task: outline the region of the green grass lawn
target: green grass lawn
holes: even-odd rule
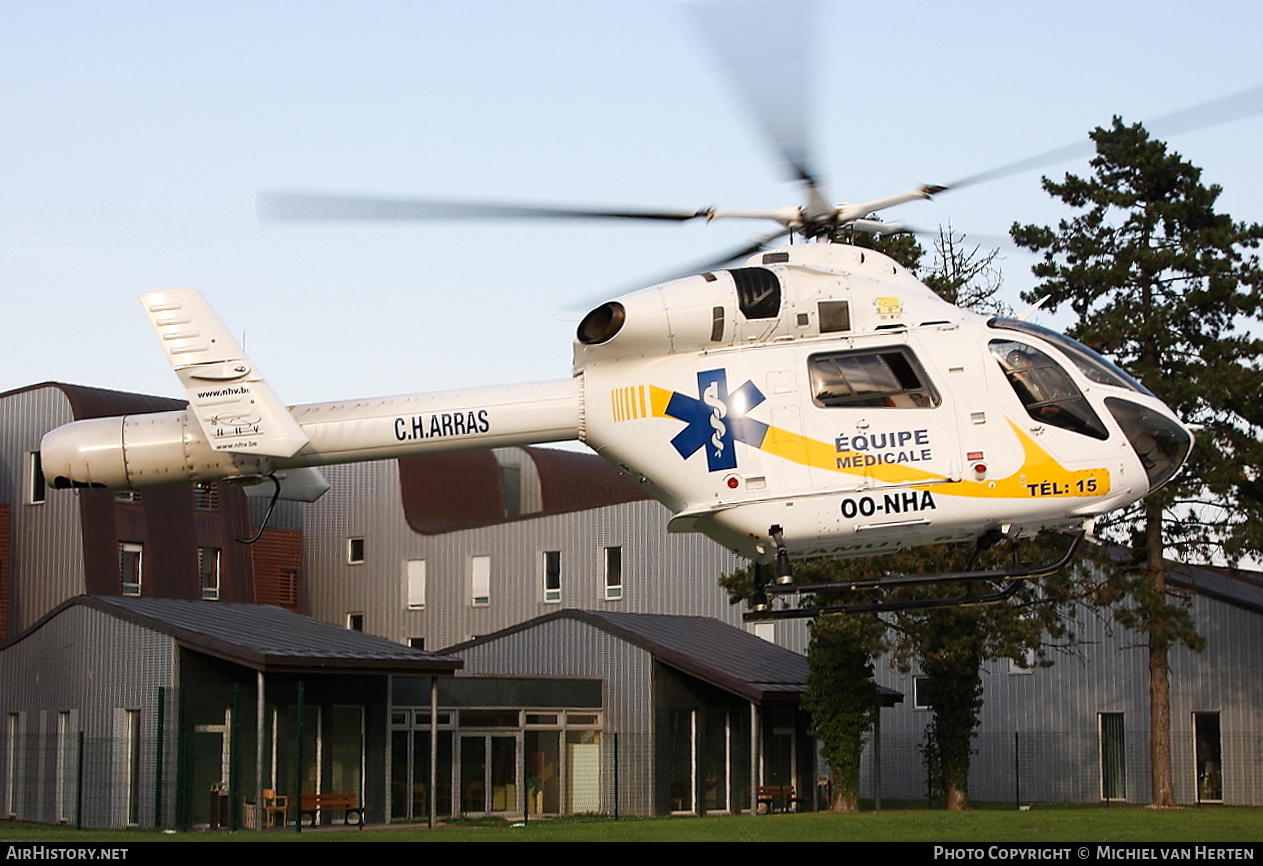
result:
[[[391,842],[625,841],[905,841],[961,844],[1078,842],[1128,844],[1193,843],[1215,845],[1263,842],[1263,808],[1211,807],[1156,810],[1132,807],[1037,806],[1027,812],[983,808],[962,813],[905,809],[847,815],[818,814],[728,817],[631,819],[585,818],[537,819],[522,827],[498,821],[460,822],[431,829],[412,827],[313,831],[222,834],[203,833],[167,834],[151,831],[86,831],[26,824],[0,824],[0,841],[115,845],[135,841],[288,841]]]

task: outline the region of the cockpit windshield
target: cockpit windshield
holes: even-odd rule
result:
[[[1108,439],[1108,431],[1070,376],[1055,359],[1044,352],[1023,342],[997,339],[989,342],[989,349],[1032,419],[1101,440]]]
[[[1065,354],[1088,379],[1099,384],[1123,388],[1147,395],[1153,396],[1151,392],[1120,368],[1086,346],[1053,330],[1018,319],[996,317],[989,320],[988,324],[991,328],[1012,330],[1035,336],[1050,343]]]

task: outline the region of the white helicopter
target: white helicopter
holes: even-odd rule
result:
[[[869,218],[884,208],[1078,153],[1082,147],[1059,150],[948,186],[923,186],[879,201],[832,206],[813,178],[801,137],[778,126],[772,131],[796,177],[806,185],[806,204],[772,211],[622,211],[278,194],[260,196],[261,216],[286,219],[585,218],[684,220],[733,217],[775,220],[780,228],[723,261],[746,260],[627,294],[592,309],[577,327],[572,377],[549,382],[286,407],[196,290],[178,289],[143,295],[141,302],[189,398],[188,410],[72,422],[47,434],[41,443],[42,467],[51,486],[130,490],[194,482],[271,480],[273,497],[312,501],[329,488],[317,466],[435,452],[580,440],[674,511],[671,531],[698,531],[759,564],[777,563],[777,579],[792,590],[791,557],[859,556],[930,544],[1024,538],[1044,529],[1070,527],[1140,499],[1179,471],[1193,442],[1188,428],[1152,393],[1112,363],[1067,337],[1017,318],[987,318],[943,301],[892,259],[871,249],[833,242],[843,231],[899,232],[902,226]],[[1066,563],[1069,551],[1056,563],[988,572],[911,577],[916,580],[1016,578],[1045,573]],[[787,114],[783,103],[763,114],[769,128]],[[791,233],[813,242],[766,248]],[[1207,124],[1205,106],[1163,120],[1192,116]],[[1245,115],[1238,98],[1228,113]]]
[[[51,486],[135,490],[178,483],[272,479],[277,496],[312,501],[328,488],[317,466],[426,453],[579,439],[674,510],[671,531],[699,531],[756,562],[795,557],[868,555],[924,544],[1029,536],[1042,529],[1067,526],[1135,501],[1170,478],[1183,462],[1193,438],[1172,412],[1134,379],[1087,348],[1059,334],[1017,319],[986,318],[946,303],[885,255],[856,246],[815,242],[757,254],[743,267],[713,271],[635,292],[598,306],[578,325],[573,378],[511,386],[285,407],[196,290],[180,289],[145,294],[140,300],[190,399],[188,410],[76,421],[49,432],[41,443],[42,465]]]

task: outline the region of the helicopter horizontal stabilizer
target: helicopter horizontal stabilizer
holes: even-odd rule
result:
[[[169,360],[186,391],[190,411],[213,450],[273,457],[291,457],[310,441],[200,293],[193,289],[170,289],[141,296],[142,305]]]

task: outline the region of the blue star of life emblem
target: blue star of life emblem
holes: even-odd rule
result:
[[[763,402],[766,398],[749,379],[732,393],[728,392],[725,369],[698,372],[698,397],[694,398],[674,391],[665,410],[665,414],[685,422],[687,426],[670,441],[685,460],[700,448],[705,448],[709,472],[732,470],[737,465],[734,442],[740,441],[757,448],[762,444],[769,425],[746,417],[746,412]]]

